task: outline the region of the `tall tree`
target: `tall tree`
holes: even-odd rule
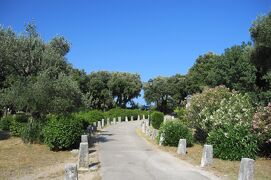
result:
[[[136,74],[127,73],[119,72],[114,72],[113,74],[112,72],[112,77],[108,83],[109,88],[112,92],[113,97],[116,99],[116,105],[120,107],[125,108],[128,102],[131,102],[133,98],[139,97],[142,86],[142,81],[141,83],[140,75]]]

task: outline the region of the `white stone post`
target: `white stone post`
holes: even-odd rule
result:
[[[116,122],[116,118],[113,118],[113,123],[115,126]]]
[[[128,122],[128,117],[126,115],[125,120],[125,122]]]
[[[252,159],[248,158],[242,158],[241,161],[239,172],[238,180],[253,180],[254,178],[254,162],[256,162]]]
[[[138,115],[137,119],[139,122],[140,118],[140,115]]]
[[[101,122],[101,127],[103,128],[105,125],[104,121],[106,120],[102,119]]]
[[[88,143],[88,135],[81,135],[81,142],[85,142]]]
[[[131,121],[134,121],[134,117],[132,115],[131,117]]]
[[[107,126],[111,125],[110,124],[110,120],[111,119],[107,118]]]
[[[145,122],[143,120],[141,127],[142,125],[142,133],[146,134],[144,133],[146,133],[146,129]]]
[[[82,142],[81,144],[80,142],[79,153],[79,161],[78,159],[79,170],[88,170],[89,166],[89,158],[88,143],[84,142]]]
[[[164,133],[161,133],[159,142],[159,146],[162,146],[164,141]]]
[[[180,139],[178,144],[177,153],[178,154],[185,155],[186,153],[186,139]]]
[[[204,167],[208,165],[212,164],[213,160],[213,146],[211,145],[206,145],[205,143],[203,150],[201,161],[201,167]]]
[[[145,115],[143,113],[143,120],[145,120]]]
[[[118,123],[121,123],[121,117],[118,117]]]
[[[77,165],[74,163],[68,163],[70,164],[66,164],[65,167],[65,171],[64,180],[78,180],[78,176]]]
[[[98,121],[98,129],[101,129],[101,121]]]

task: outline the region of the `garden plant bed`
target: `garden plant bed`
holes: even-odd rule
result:
[[[142,137],[150,144],[156,148],[165,151],[182,160],[184,160],[196,166],[200,166],[200,164],[202,153],[202,149],[203,149],[202,145],[198,144],[194,144],[194,146],[192,147],[188,147],[186,156],[179,155],[175,152],[177,152],[177,147],[161,146],[158,145],[155,140],[153,140],[148,136],[142,133],[140,129],[137,129],[137,134]],[[240,165],[240,161],[228,161],[215,158],[212,166],[204,168],[205,169],[212,172],[217,175],[226,180],[237,179],[238,177],[239,169]],[[255,180],[266,180],[270,179],[271,175],[271,161],[270,159],[262,158],[257,158],[255,162]]]

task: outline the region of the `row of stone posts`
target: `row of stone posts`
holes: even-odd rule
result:
[[[118,123],[121,123],[121,117],[117,117],[119,118],[113,118],[113,119],[112,123],[108,117],[105,125],[105,121],[103,118],[101,121],[95,122],[91,125],[87,127],[87,133],[89,134],[81,135],[81,142],[79,148],[78,161],[77,165],[76,163],[70,163],[65,165],[65,171],[64,180],[78,180],[78,171],[88,171],[89,169],[89,148],[92,143],[94,143],[94,138],[91,138],[91,136],[95,136],[94,135],[97,130],[97,129],[101,129],[105,127],[105,126],[114,125]],[[128,122],[128,118],[126,115],[125,120],[125,122]],[[135,121],[132,115],[131,117],[131,121]],[[140,120],[140,116],[138,114],[137,120]],[[143,119],[145,119],[145,115],[143,115]],[[118,122],[115,120],[118,119]]]
[[[240,165],[238,180],[252,180],[254,176],[254,160],[252,159],[246,158],[242,158]],[[205,167],[211,165],[213,162],[213,146],[211,145],[205,144],[203,148],[202,156],[201,161],[201,167]],[[158,135],[158,130],[151,128],[149,123],[149,119],[147,119],[142,121],[141,126],[141,131],[146,135],[151,137],[151,139],[155,139]],[[186,139],[185,139],[180,138],[179,141],[177,150],[177,154],[184,155],[186,155],[187,151],[187,144]],[[165,139],[164,138],[164,133],[161,133],[160,138],[158,143],[160,147],[161,146],[162,146]]]

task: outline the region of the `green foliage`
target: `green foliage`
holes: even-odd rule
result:
[[[187,125],[188,123],[186,115],[186,108],[184,107],[179,107],[181,108],[177,108],[173,111],[176,113],[177,119],[179,119],[182,123]]]
[[[30,119],[28,123],[24,125],[21,131],[20,136],[22,138],[23,142],[28,143],[42,143],[43,141],[42,129],[43,125],[41,121]]]
[[[212,144],[214,149],[214,157],[220,158],[226,160],[239,160],[243,157],[251,158],[255,159],[258,150],[257,143],[257,139],[256,135],[253,134],[248,127],[238,126],[229,126],[225,125],[225,126],[213,130],[209,133],[209,137],[207,139],[208,144]]]
[[[207,115],[203,110],[203,114],[204,114],[206,118],[202,120],[205,123],[211,123],[213,127],[214,128],[218,128],[225,125],[230,126],[239,126],[251,128],[252,126],[253,111],[254,111],[251,101],[248,95],[244,95],[237,93],[233,93],[229,99],[223,99],[220,104],[220,107],[212,114],[207,113]]]
[[[11,122],[10,127],[10,131],[13,136],[17,136],[17,137],[21,136],[22,131],[24,127],[26,124],[27,123],[23,123],[19,122],[14,118]]]
[[[83,124],[79,121],[75,121],[73,117],[71,116],[51,116],[48,122],[45,126],[43,130],[44,139],[44,143],[48,145],[50,149],[55,150],[61,150],[68,149],[76,145],[80,142],[80,138],[83,133]]]
[[[168,113],[168,112],[172,111],[173,107],[173,100],[171,97],[171,90],[172,90],[169,85],[169,78],[165,77],[162,77],[158,76],[157,78],[151,79],[146,83],[145,83],[143,87],[144,91],[144,97],[147,103],[155,103],[156,109],[164,113]]]
[[[113,95],[111,90],[109,89],[108,84],[111,78],[112,78],[112,74],[110,72],[104,71],[100,71],[96,72],[92,72],[89,76],[89,80],[87,84],[87,90],[88,90],[84,97],[84,102],[86,106],[86,107],[91,108],[98,109],[102,109],[104,110],[109,108],[113,106]]]
[[[257,136],[259,140],[259,146],[261,155],[269,157],[271,156],[271,114],[271,107],[269,106],[265,107],[258,107],[256,112],[253,117],[252,125],[253,127],[253,131]]]
[[[81,111],[73,114],[74,118],[78,121],[82,122],[83,124],[84,129],[86,129],[86,127],[94,122],[100,121],[101,120],[105,118],[105,116],[103,112],[98,110],[92,110],[90,111]]]
[[[174,120],[172,121],[168,121],[162,124],[162,125],[159,130],[159,135],[158,137],[159,139],[162,133],[164,134],[164,138],[163,145],[170,146],[178,146],[179,139],[186,139],[187,143],[187,147],[192,146],[193,142],[192,133],[190,129],[185,125],[183,124],[178,120]]]
[[[135,74],[118,72],[114,72],[108,83],[108,86],[109,88],[112,92],[114,99],[116,99],[116,105],[119,107],[125,108],[127,103],[132,101],[132,99],[137,97],[141,94],[140,93],[142,87],[142,83],[139,74]]]
[[[0,120],[0,128],[1,130],[5,130],[9,131],[10,129],[11,124],[13,120],[13,117],[10,115],[9,115],[2,117]]]
[[[161,112],[152,112],[151,117],[151,124],[153,128],[158,129],[159,129],[161,125],[163,122],[164,118],[164,114]]]
[[[213,114],[216,110],[220,108],[221,106],[220,104],[223,99],[228,99],[230,98],[232,94],[229,89],[223,86],[219,86],[214,88],[206,89],[201,93],[194,94],[191,98],[190,102],[190,106],[187,108],[186,113],[186,117],[190,126],[196,129],[197,129],[195,136],[196,140],[200,142],[205,142],[205,138],[207,134],[213,127],[213,122],[208,117]]]

